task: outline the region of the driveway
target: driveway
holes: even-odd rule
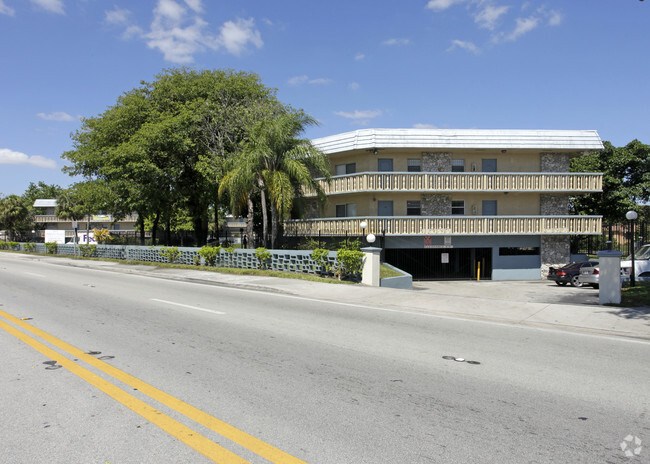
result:
[[[416,291],[422,291],[445,295],[456,296],[475,297],[492,300],[506,300],[511,301],[573,305],[599,305],[599,290],[587,286],[580,288],[568,286],[558,286],[553,281],[539,280],[534,281],[415,281],[412,288]]]

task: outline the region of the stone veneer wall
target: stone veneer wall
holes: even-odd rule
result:
[[[570,161],[569,154],[565,153],[540,153],[540,172],[570,172]]]
[[[449,216],[452,214],[451,203],[451,196],[444,194],[423,194],[421,197],[421,216]]]
[[[452,154],[449,152],[422,152],[422,172],[451,172],[452,168],[451,163]]]
[[[540,194],[540,213],[542,216],[563,215],[569,215],[569,195],[563,194]]]
[[[541,262],[541,277],[544,278],[548,274],[548,270],[550,266],[559,267],[565,265],[570,261],[570,237],[565,235],[547,236],[545,235],[541,237],[541,248],[540,252]]]

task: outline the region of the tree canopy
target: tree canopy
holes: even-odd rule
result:
[[[610,142],[604,141],[604,150],[572,159],[571,168],[572,172],[603,172],[603,191],[574,198],[573,208],[577,214],[602,215],[605,223],[626,222],[625,216],[626,212],[633,209],[641,211],[641,204],[650,202],[650,146],[644,144],[637,140],[634,140],[623,147],[614,147]]]
[[[151,219],[154,229],[165,223],[168,229],[175,218],[186,215],[190,218],[198,245],[205,243],[208,229],[208,208],[218,209],[218,184],[223,176],[225,162],[241,150],[242,143],[248,139],[250,130],[257,121],[281,107],[275,96],[275,91],[264,86],[257,75],[229,70],[194,70],[181,68],[162,71],[152,83],[142,82],[141,86],[121,95],[116,104],[100,115],[82,120],[82,127],[73,135],[74,149],[62,154],[72,165],[64,169],[71,175],[81,175],[90,180],[102,180],[113,194],[104,210],[118,216],[137,210],[142,221]]]

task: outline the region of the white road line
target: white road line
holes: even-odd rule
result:
[[[227,313],[214,310],[203,308],[193,306],[174,302],[163,300],[152,298],[151,301],[154,301],[182,307],[191,309],[215,314],[220,315],[224,315]]]
[[[28,275],[42,278],[46,278],[46,276],[45,275],[29,272],[24,272],[22,273]]]

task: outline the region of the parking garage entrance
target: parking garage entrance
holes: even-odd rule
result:
[[[491,279],[492,273],[492,248],[435,248],[405,249],[395,248],[393,249],[385,249],[385,262],[411,274],[414,280],[468,280]]]

